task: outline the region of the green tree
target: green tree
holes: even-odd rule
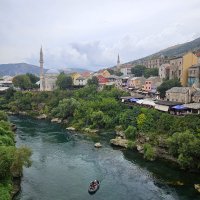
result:
[[[33,89],[34,88],[38,87],[39,86],[35,83],[37,82],[41,79],[37,76],[33,74],[29,73],[27,73],[26,76],[28,76],[32,84]]]
[[[172,88],[173,87],[181,87],[181,84],[179,80],[177,79],[170,79],[172,80],[167,80],[162,83],[157,89],[160,94],[160,97],[163,98],[165,97],[166,93],[166,91]]]
[[[62,89],[62,90],[71,88],[73,83],[73,81],[71,77],[71,76],[66,75],[63,71],[61,74],[60,72],[60,74],[57,78],[56,84],[58,87],[58,88]]]
[[[93,85],[98,86],[99,83],[97,78],[98,77],[94,76],[92,78],[88,80],[87,84],[90,86]]]
[[[132,126],[128,126],[128,127],[125,131],[125,135],[127,139],[134,140],[135,140],[136,134],[137,129],[136,128]]]
[[[15,87],[18,87],[23,90],[31,89],[32,88],[32,84],[29,77],[26,75],[18,75],[13,78],[13,83]]]
[[[142,65],[137,65],[131,69],[131,73],[135,75],[136,77],[140,77],[144,75],[146,67]]]
[[[146,68],[144,71],[144,76],[145,78],[149,78],[151,76],[158,76],[158,72],[159,72],[158,68]]]

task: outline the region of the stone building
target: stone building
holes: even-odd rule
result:
[[[134,78],[130,78],[128,81],[128,87],[136,89],[141,89],[144,84],[146,79],[143,77],[132,77]]]
[[[154,57],[145,61],[143,61],[144,66],[146,66],[148,68],[158,68],[163,64],[169,63],[168,62],[168,60],[165,56],[161,55],[160,56]]]
[[[177,57],[175,57],[171,58],[169,62],[170,66],[170,70],[169,79],[179,78],[178,79],[180,80],[182,72],[183,64],[183,57],[181,56]]]
[[[192,98],[193,102],[198,103],[200,103],[200,90],[199,90],[195,92]]]
[[[162,64],[159,68],[159,76],[162,80],[163,79],[169,78],[170,72],[170,64]]]
[[[124,76],[131,75],[132,74],[131,70],[133,66],[130,64],[125,64],[127,65],[123,65],[120,70],[121,74],[122,72]]]
[[[147,79],[146,80],[144,85],[143,86],[142,90],[147,91],[145,92],[150,92],[155,93],[157,89],[158,85],[159,87],[161,83],[161,80],[159,76],[154,76],[156,77],[150,77]]]
[[[88,83],[87,82],[88,79],[81,76],[79,77],[78,78],[74,80],[74,85],[77,86],[84,86]]]
[[[166,98],[168,101],[172,101],[184,103],[190,103],[192,100],[192,94],[194,93],[195,89],[191,87],[174,87],[166,91]]]

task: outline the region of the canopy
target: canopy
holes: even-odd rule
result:
[[[172,108],[178,110],[183,110],[188,108],[186,107],[185,107],[182,105],[175,105],[177,106],[173,106]]]
[[[135,103],[142,104],[144,100],[140,99],[142,100],[139,100]]]
[[[132,98],[128,100],[131,102],[136,102],[140,100],[136,98]]]

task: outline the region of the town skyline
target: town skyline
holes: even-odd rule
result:
[[[78,67],[94,71],[99,69],[116,65],[118,52],[120,56],[121,63],[123,63],[144,57],[171,46],[190,41],[200,36],[200,29],[197,25],[200,18],[198,12],[200,9],[200,3],[196,0],[183,3],[179,0],[175,2],[169,1],[166,2],[152,1],[151,4],[145,0],[139,2],[127,0],[125,4],[122,0],[114,1],[104,1],[101,3],[87,0],[84,4],[77,0],[74,2],[61,0],[56,3],[50,0],[47,9],[46,7],[47,1],[43,1],[39,4],[33,1],[27,2],[23,0],[17,2],[1,0],[0,17],[2,24],[0,35],[3,41],[0,45],[0,52],[1,54],[0,63],[11,63],[24,62],[38,65],[38,54],[41,43],[44,51],[45,68]]]

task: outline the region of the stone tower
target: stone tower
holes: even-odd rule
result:
[[[43,66],[44,61],[43,58],[43,53],[42,48],[41,46],[40,53],[40,61],[39,59],[40,65],[40,91],[44,91],[45,89],[44,77]]]
[[[117,66],[118,71],[120,68],[120,58],[118,53]]]

